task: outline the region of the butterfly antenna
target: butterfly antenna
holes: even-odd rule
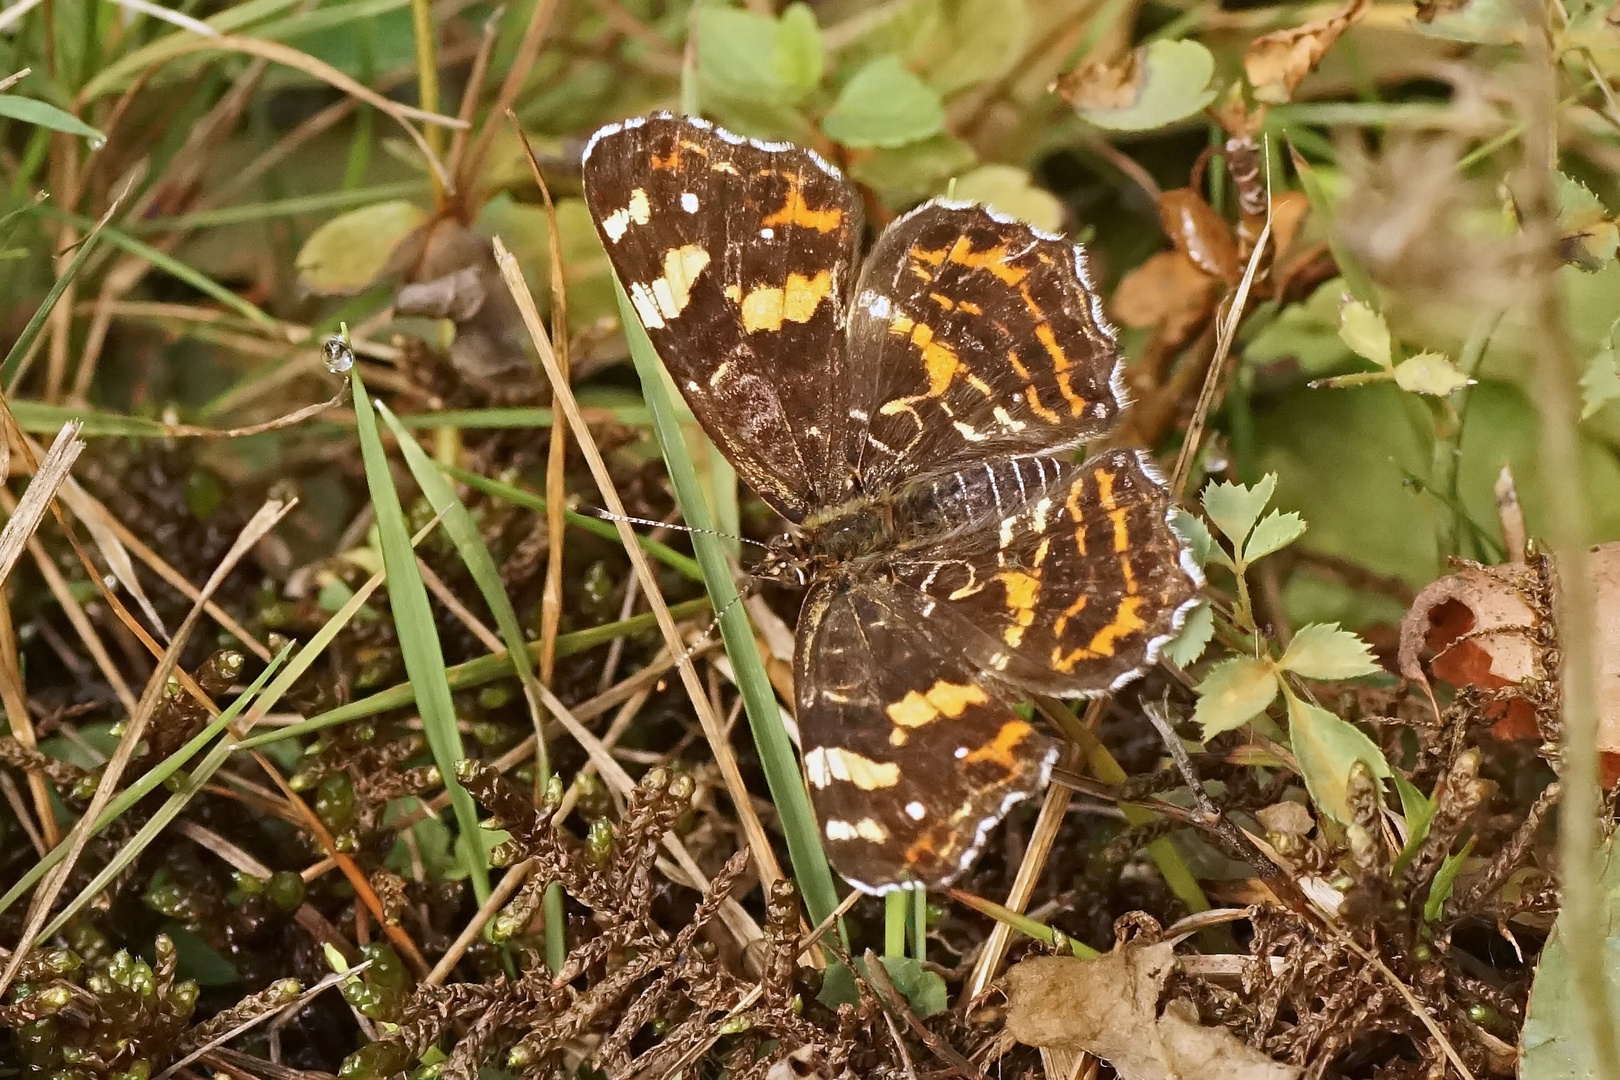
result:
[[[712,636],[726,613],[743,600],[748,593],[740,589],[729,602],[717,613],[713,617],[705,629],[686,650],[680,658],[676,665],[689,662],[695,655],[699,651],[708,645]]]
[[[699,528],[640,517],[616,514],[601,508],[583,505],[578,508],[579,512],[602,520],[622,522],[660,528],[665,528],[688,533],[714,536],[719,538],[738,541],[742,543],[768,549],[769,545],[746,537],[737,536],[714,529]]]

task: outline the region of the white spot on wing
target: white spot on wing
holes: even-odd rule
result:
[[[921,821],[926,815],[926,809],[922,803],[914,801],[907,804],[905,808],[906,813],[914,820]]]
[[[696,194],[691,192],[684,192],[681,196],[680,200],[683,210],[689,213],[696,213],[699,208],[699,200]]]
[[[775,232],[773,228],[769,227],[763,227],[760,231],[761,238],[769,240],[770,239],[774,239]]]

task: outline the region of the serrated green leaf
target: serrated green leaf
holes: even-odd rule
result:
[[[1403,389],[1411,392],[1443,397],[1460,388],[1469,384],[1469,378],[1457,369],[1453,361],[1443,354],[1432,352],[1422,352],[1398,364],[1394,369],[1395,382]]]
[[[1306,532],[1306,523],[1298,513],[1273,510],[1255,526],[1244,547],[1243,557],[1245,564],[1249,564],[1294,542]]]
[[[897,147],[935,135],[943,129],[945,117],[943,102],[938,93],[905,67],[897,56],[886,55],[869,62],[858,71],[843,88],[822,123],[823,130],[831,138],[849,147]]]
[[[790,90],[797,90],[800,98],[820,85],[824,69],[824,51],[820,32],[814,12],[807,3],[797,2],[786,7],[777,21],[775,32],[775,71],[782,85]]]
[[[1600,950],[1610,1023],[1620,1027],[1620,853],[1612,836],[1602,849],[1597,894],[1604,906],[1601,923],[1608,930],[1602,941],[1570,940],[1565,916],[1561,913],[1540,954],[1520,1040],[1519,1080],[1590,1080],[1608,1073],[1596,1059],[1588,1036],[1589,1024],[1569,958],[1571,948]]]
[[[1215,98],[1217,91],[1210,86],[1215,70],[1214,56],[1197,41],[1160,39],[1149,43],[1137,52],[1137,78],[1135,98],[1130,104],[1116,108],[1077,107],[1076,112],[1087,121],[1101,128],[1123,131],[1147,131],[1167,126],[1197,114]]]
[[[1206,565],[1215,549],[1215,543],[1208,527],[1199,517],[1179,508],[1175,511],[1171,527],[1188,546],[1199,566]]]
[[[1211,483],[1205,489],[1202,499],[1207,515],[1236,550],[1240,550],[1259,516],[1274,494],[1277,478],[1275,473],[1265,476],[1253,487],[1227,482]]]
[[[384,273],[400,244],[429,219],[428,211],[401,199],[369,205],[343,214],[324,223],[311,234],[298,253],[296,263],[301,283],[311,291],[325,295],[345,295],[357,293],[369,286]]]
[[[1477,837],[1471,836],[1460,851],[1447,855],[1438,869],[1431,883],[1424,907],[1424,920],[1432,923],[1439,919],[1444,905],[1451,894],[1456,880],[1475,845]]]
[[[1364,762],[1376,777],[1389,778],[1391,770],[1381,751],[1364,732],[1327,710],[1307,703],[1288,693],[1287,697],[1290,738],[1294,754],[1314,803],[1324,813],[1342,823],[1350,824],[1351,814],[1347,792],[1350,771],[1357,760]]]
[[[1164,656],[1173,663],[1184,668],[1195,662],[1204,652],[1213,636],[1214,626],[1212,607],[1207,600],[1201,600],[1187,614],[1183,627],[1175,638],[1164,647]]]
[[[1601,200],[1583,183],[1561,171],[1554,171],[1554,180],[1560,230],[1565,233],[1583,230],[1607,218],[1608,212]]]
[[[1339,336],[1353,352],[1385,369],[1391,368],[1393,360],[1393,348],[1390,332],[1383,316],[1361,301],[1348,298],[1340,308],[1339,325]]]
[[[1598,352],[1588,364],[1580,380],[1583,404],[1582,419],[1587,419],[1611,402],[1620,399],[1620,366],[1613,348],[1604,348]]]
[[[1064,216],[1063,204],[1049,192],[1035,185],[1026,170],[1005,164],[987,164],[957,179],[952,195],[956,199],[984,204],[1004,214],[1022,219],[1042,229],[1055,232],[1062,228]]]
[[[1587,273],[1597,273],[1611,262],[1620,248],[1620,229],[1614,221],[1603,220],[1575,231],[1565,232],[1559,237],[1558,248],[1560,257],[1566,262]]]
[[[45,102],[17,95],[0,94],[0,117],[12,119],[85,138],[98,147],[107,141],[104,134],[73,115]]]
[[[1238,657],[1221,662],[1213,667],[1195,690],[1199,696],[1193,719],[1201,724],[1205,740],[1222,732],[1236,729],[1267,708],[1276,697],[1280,685],[1269,661],[1248,657]]]
[[[1369,646],[1352,632],[1342,629],[1336,624],[1311,624],[1301,628],[1293,637],[1278,664],[1283,669],[1305,678],[1320,680],[1337,680],[1374,674],[1382,670],[1373,658]]]

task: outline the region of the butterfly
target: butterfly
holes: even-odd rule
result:
[[[1116,689],[1151,665],[1197,599],[1201,575],[1170,521],[1172,498],[1146,456],[1113,448],[1076,462],[1075,450],[1109,432],[1123,408],[1119,352],[1079,246],[982,206],[934,199],[892,221],[861,263],[862,199],[836,168],[810,150],[744,138],[696,118],[659,113],[602,127],[583,156],[584,195],[611,263],[650,339],[698,421],[745,481],[789,523],[757,573],[808,588],[797,630],[793,690],[806,778],[826,848],[836,870],[863,892],[945,885],[963,873],[1009,808],[1045,786],[1060,748],[1016,708],[1023,695],[1090,696]]]

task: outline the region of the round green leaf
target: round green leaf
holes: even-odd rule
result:
[[[784,10],[775,28],[775,52],[774,65],[777,77],[784,88],[797,94],[795,101],[819,86],[824,70],[824,52],[820,33],[814,12],[806,3],[793,3]]]
[[[1210,85],[1215,69],[1214,57],[1201,43],[1189,40],[1157,40],[1137,51],[1136,97],[1130,103],[1118,108],[1076,108],[1079,115],[1096,126],[1112,130],[1143,131],[1164,127],[1198,113],[1214,99],[1216,92]]]
[[[921,26],[904,51],[922,77],[942,95],[1005,75],[1023,54],[1031,29],[1031,20],[1026,0],[936,0],[927,6]]]
[[[876,149],[858,156],[850,164],[849,173],[853,179],[875,190],[889,203],[897,208],[938,192],[948,178],[962,174],[974,166],[976,159],[973,148],[945,131],[931,137],[891,149]]]
[[[960,178],[955,184],[953,195],[956,199],[981,203],[1005,214],[1019,218],[1049,232],[1055,232],[1062,228],[1064,212],[1062,203],[1048,191],[1033,184],[1029,173],[1017,167],[1003,164],[987,164]]]
[[[873,60],[858,71],[844,87],[822,124],[825,134],[850,147],[896,147],[933,136],[943,129],[945,116],[943,104],[939,94],[906,68],[897,57],[890,55]]]
[[[400,243],[429,219],[428,212],[409,202],[397,200],[360,208],[333,219],[318,227],[299,251],[296,262],[301,282],[311,291],[325,295],[355,293],[367,287],[383,274]]]

